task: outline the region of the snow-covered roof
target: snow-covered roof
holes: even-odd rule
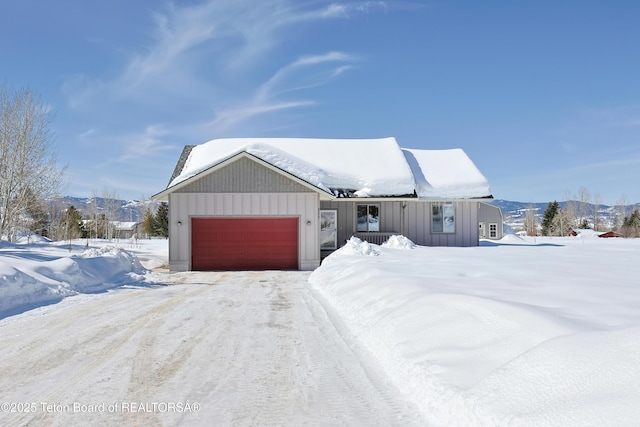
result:
[[[403,149],[408,163],[412,169],[416,184],[416,192],[420,198],[462,198],[485,197],[491,195],[488,181],[461,148],[444,150],[429,150]]]
[[[113,221],[112,224],[114,225],[115,229],[121,231],[125,231],[134,230],[135,228],[138,224],[137,222],[131,222]]]
[[[181,169],[174,176],[167,189],[174,187],[241,153],[248,153],[290,174],[319,189],[339,197],[370,197],[413,196],[414,192],[421,198],[478,198],[491,196],[487,181],[477,168],[461,149],[449,150],[409,150],[400,148],[394,137],[375,139],[322,139],[300,138],[234,138],[213,140],[192,148]]]

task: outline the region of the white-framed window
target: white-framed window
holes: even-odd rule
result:
[[[320,218],[320,246],[321,250],[330,250],[337,249],[337,210],[320,210],[319,214]]]
[[[489,226],[489,234],[490,238],[497,238],[498,223],[490,223]]]
[[[380,206],[377,204],[356,204],[357,225],[356,230],[359,232],[380,232]]]
[[[455,233],[455,208],[453,203],[432,203],[432,208],[431,217],[432,225],[431,229],[433,233]]]

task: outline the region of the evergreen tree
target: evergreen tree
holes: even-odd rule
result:
[[[548,206],[543,215],[542,226],[542,235],[544,236],[553,235],[555,232],[554,218],[555,219],[559,212],[559,205],[557,201],[549,202]]]
[[[155,217],[156,232],[155,235],[166,238],[168,238],[169,234],[168,211],[168,205],[166,202],[162,202],[158,207]]]
[[[631,215],[624,218],[622,226],[622,232],[625,237],[640,237],[640,210],[635,209]]]
[[[583,229],[590,229],[589,221],[585,218],[585,220],[584,218],[580,224],[579,224],[578,228]]]
[[[81,215],[76,208],[72,204],[66,211],[64,215],[63,220],[65,228],[65,238],[70,240],[78,238],[82,236],[83,228],[82,216]]]
[[[31,191],[27,189],[27,196],[28,201],[26,207],[26,212],[30,219],[28,227],[30,231],[45,237],[48,237],[49,220],[49,216],[43,203],[41,203]]]
[[[156,223],[155,218],[153,214],[148,207],[144,214],[142,225],[142,229],[144,233],[148,236],[154,236],[156,232]]]

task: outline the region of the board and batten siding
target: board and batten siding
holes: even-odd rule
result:
[[[375,204],[380,206],[380,232],[402,234],[418,245],[431,246],[475,246],[479,245],[478,220],[478,201],[460,201],[448,202],[444,201],[441,203],[451,203],[455,206],[456,226],[455,233],[431,233],[431,213],[432,203],[424,201],[368,201],[364,199],[359,200],[337,201],[320,201],[321,209],[337,209],[338,227],[338,246],[344,245],[348,239],[356,233],[356,205],[361,204]]]
[[[169,195],[169,220],[174,226],[170,227],[170,249],[169,253],[170,267],[172,271],[187,271],[191,269],[191,217],[262,217],[271,216],[299,218],[299,252],[298,257],[300,270],[310,270],[319,266],[320,256],[318,234],[318,212],[319,206],[317,193],[247,193],[241,194],[219,193],[175,193]],[[176,226],[179,221],[182,225]]]
[[[496,235],[493,239],[501,239],[503,236],[503,218],[502,213],[500,207],[481,202],[479,205],[479,222],[484,222],[486,229],[486,238],[490,238],[490,230],[489,228],[490,224],[496,224]]]
[[[299,265],[300,270],[310,270],[319,266],[320,260],[318,226],[319,194],[311,189],[249,158],[241,156],[236,160],[210,173],[206,173],[199,179],[169,194],[169,219],[171,223],[169,239],[169,252],[170,270],[175,271],[187,271],[191,269],[191,217],[253,217],[280,216],[298,217]]]
[[[302,193],[306,192],[313,193],[314,191],[280,173],[266,167],[247,157],[241,157],[212,173],[206,174],[201,178],[177,190],[176,193]]]
[[[338,247],[342,246],[357,232],[356,227],[356,206],[362,204],[372,204],[380,206],[380,231],[385,232],[402,233],[402,219],[401,206],[402,202],[398,201],[369,202],[365,199],[341,201],[320,201],[321,209],[332,209],[337,210]]]
[[[431,229],[431,219],[432,205],[436,202],[408,202],[405,211],[405,224],[406,236],[418,245],[431,246],[457,246],[461,247],[472,246],[477,246],[479,243],[478,224],[478,201],[460,201],[448,202],[444,201],[440,203],[452,203],[455,208],[455,233],[433,233]]]

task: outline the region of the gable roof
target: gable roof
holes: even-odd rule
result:
[[[491,197],[488,182],[473,163],[461,149],[449,150],[425,150],[401,149],[394,138],[368,139],[257,138],[231,138],[213,140],[201,145],[185,147],[167,189],[158,194],[167,194],[172,187],[180,186],[241,153],[247,153],[335,197],[416,197],[429,199],[462,198],[482,198]]]

